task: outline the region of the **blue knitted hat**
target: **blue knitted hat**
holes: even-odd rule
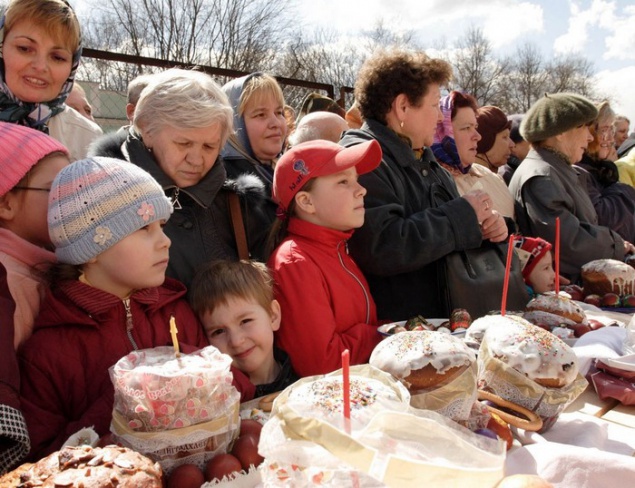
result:
[[[83,264],[105,251],[133,232],[157,220],[168,220],[173,210],[172,205],[160,186],[149,173],[129,162],[103,157],[95,157],[77,161],[61,170],[53,182],[49,198],[48,213],[48,223],[50,238],[56,249],[56,256],[61,263]]]

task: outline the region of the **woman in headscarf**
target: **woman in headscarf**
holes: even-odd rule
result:
[[[75,13],[67,2],[60,0],[10,0],[0,21],[0,121],[15,123],[44,131],[65,145],[69,150],[71,162],[85,157],[90,143],[102,134],[99,127],[65,104],[67,98],[73,87],[75,75],[81,59],[81,42],[80,27]]]
[[[499,213],[512,221],[508,224],[514,231],[514,202],[503,180],[497,175],[483,166],[475,164],[479,145],[482,137],[478,130],[477,115],[478,106],[476,100],[470,95],[455,90],[440,100],[440,109],[444,119],[438,123],[434,138],[434,142],[431,147],[438,162],[449,171],[453,178],[461,195],[473,190],[482,190],[488,193],[492,200],[494,209]]]

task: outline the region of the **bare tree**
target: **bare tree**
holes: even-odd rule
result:
[[[456,42],[456,51],[451,57],[451,62],[454,67],[456,84],[458,88],[469,93],[475,97],[481,105],[489,105],[499,97],[500,88],[499,81],[509,71],[509,61],[502,59],[498,59],[494,56],[490,43],[485,36],[481,28],[471,27],[464,36]]]
[[[568,55],[555,58],[548,64],[546,70],[548,77],[547,82],[548,90],[554,92],[571,91],[586,96],[591,97],[595,96],[595,91],[592,82],[594,72],[593,63],[589,60],[583,57],[575,55]]]
[[[542,55],[535,45],[527,43],[517,48],[513,57],[514,61],[508,74],[501,81],[501,85],[504,87],[501,105],[505,107],[508,113],[523,113],[546,91],[548,75]]]
[[[247,71],[258,69],[272,61],[287,33],[293,13],[291,0],[107,0],[100,6],[96,4],[97,0],[93,0],[94,4],[93,16],[98,15],[98,19],[88,25],[86,38],[88,47],[103,48],[126,53],[194,64],[202,64]]]

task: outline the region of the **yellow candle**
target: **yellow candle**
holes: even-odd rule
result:
[[[171,316],[170,321],[170,332],[172,339],[173,345],[175,352],[176,358],[180,357],[180,353],[178,341],[177,337],[178,331],[176,324],[176,322],[174,316]]]

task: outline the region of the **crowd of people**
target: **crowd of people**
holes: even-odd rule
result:
[[[92,425],[100,437],[109,433],[114,393],[107,369],[132,350],[172,344],[167,322],[174,316],[179,325],[178,338],[184,352],[211,345],[232,357],[234,383],[244,400],[281,390],[300,377],[338,370],[343,350],[349,349],[352,364],[366,363],[380,338],[377,325],[418,316],[449,317],[452,305],[446,258],[454,253],[502,245],[515,233],[522,275],[532,294],[554,291],[553,248],[557,218],[561,223],[560,266],[563,281],[577,281],[582,264],[601,258],[623,259],[635,250],[635,144],[628,137],[629,119],[615,114],[608,102],[595,103],[576,93],[545,94],[523,114],[507,114],[495,106],[479,106],[473,95],[445,90],[452,78],[452,65],[421,52],[381,50],[366,59],[355,85],[355,104],[347,111],[323,95],[310,94],[297,112],[286,105],[281,87],[270,73],[253,73],[220,86],[208,75],[194,70],[172,69],[135,79],[129,86],[127,113],[130,124],[105,136],[93,119],[90,105],[74,80],[81,56],[80,25],[65,0],[10,0],[0,21],[0,317],[0,472],[58,449],[75,431]]]

